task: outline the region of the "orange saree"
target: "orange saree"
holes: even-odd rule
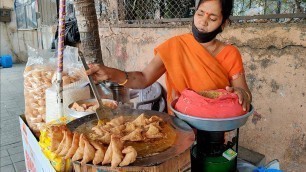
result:
[[[200,44],[195,40],[192,34],[186,34],[174,37],[166,41],[154,49],[155,56],[157,53],[163,62],[166,69],[167,101],[169,105],[175,98],[177,98],[184,89],[189,88],[195,91],[199,91],[217,89],[225,89],[226,86],[230,86],[230,80],[239,73],[243,73],[243,66],[241,56],[237,48],[231,45],[226,45],[216,57],[211,56],[209,52]]]

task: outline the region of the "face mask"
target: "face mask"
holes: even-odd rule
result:
[[[211,32],[204,33],[199,31],[194,24],[194,21],[192,24],[192,32],[195,39],[200,43],[205,43],[210,41],[214,39],[218,33],[222,32],[221,24],[216,30],[215,30]]]

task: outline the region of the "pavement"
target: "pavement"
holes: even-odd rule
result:
[[[4,68],[0,67],[0,88],[1,92],[0,101],[1,105],[0,122],[0,145],[1,159],[0,163],[1,165],[0,172],[22,172],[26,171],[22,142],[21,134],[20,133],[18,116],[24,113],[24,105],[23,82],[23,72],[26,64],[14,64],[12,68]]]

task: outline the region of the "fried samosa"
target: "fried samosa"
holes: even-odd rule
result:
[[[68,152],[65,157],[65,159],[72,158],[72,156],[76,153],[76,149],[77,150],[79,146],[80,136],[78,133],[74,133],[71,147],[70,148],[68,151]]]
[[[92,141],[90,142],[97,151],[95,153],[93,161],[93,164],[96,165],[102,162],[104,158],[106,150],[106,149],[103,145],[96,141]]]
[[[110,144],[111,140],[111,134],[108,132],[107,132],[100,138],[99,139],[100,141],[105,144]]]
[[[107,124],[109,124],[113,126],[117,126],[121,125],[125,122],[125,118],[122,116],[115,118],[108,122]]]
[[[152,124],[150,124],[149,127],[148,131],[145,133],[145,136],[150,139],[158,138],[162,138],[164,136],[156,126]]]
[[[59,156],[65,156],[68,152],[71,147],[72,143],[73,135],[71,132],[72,131],[67,130],[66,133],[66,137],[64,145],[62,149],[59,154]]]
[[[66,142],[67,135],[66,131],[63,131],[64,135],[63,138],[58,147],[54,153],[57,155],[61,152],[64,147],[64,146]]]
[[[150,123],[157,122],[163,122],[163,119],[159,117],[154,115],[155,116],[150,117],[149,120]]]
[[[127,147],[122,150],[123,155],[124,154],[125,154],[124,159],[122,161],[119,165],[120,166],[126,166],[132,163],[136,160],[137,155],[137,151],[131,146],[129,146]]]
[[[138,128],[136,129],[127,135],[121,138],[121,140],[126,141],[140,141],[144,140],[143,136],[142,135],[142,131],[144,131],[140,128]]]
[[[134,123],[128,122],[125,124],[125,130],[124,128],[123,132],[128,133],[130,133],[136,129],[136,127]]]
[[[145,114],[141,114],[140,116],[135,119],[132,123],[133,123],[137,126],[140,127],[141,126],[145,126],[147,124],[146,120],[147,122],[147,118],[143,115]]]
[[[84,152],[83,157],[81,163],[83,165],[90,161],[92,161],[94,159],[96,150],[95,149],[90,143],[88,139],[84,136],[83,139],[85,144],[84,148]]]
[[[105,131],[103,131],[100,125],[97,125],[91,129],[97,134],[100,135],[104,135]]]
[[[103,165],[111,163],[113,151],[112,150],[112,143],[111,141],[105,153],[104,160],[103,158],[102,165]]]
[[[84,150],[85,144],[83,136],[84,137],[83,133],[82,135],[81,133],[79,140],[79,146],[72,158],[72,161],[76,161],[82,159],[84,154]]]
[[[52,152],[53,152],[57,150],[60,144],[63,139],[64,136],[63,131],[67,130],[66,126],[64,125],[53,125],[55,126],[51,126],[50,131],[51,144],[51,148],[50,148]]]
[[[120,137],[112,135],[111,140],[112,153],[111,166],[112,168],[116,167],[122,162],[123,158],[122,149],[123,151],[123,144],[124,142],[120,140]]]

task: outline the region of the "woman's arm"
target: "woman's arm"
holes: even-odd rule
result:
[[[246,82],[245,76],[246,75],[242,74],[237,79],[231,80],[231,87],[227,87],[226,90],[232,92],[236,93],[238,95],[239,99],[239,101],[242,105],[244,110],[246,110],[248,112],[250,109],[250,104],[252,101],[252,95],[250,91]]]
[[[126,87],[136,89],[142,89],[152,84],[165,73],[166,70],[164,65],[159,55],[157,54],[145,68],[141,71],[139,71],[127,72],[128,76],[128,81],[123,85]],[[126,79],[126,75],[125,72],[114,68],[110,68],[102,65],[97,64],[93,64],[88,66],[91,68],[87,71],[87,75],[92,75],[94,79],[96,82],[105,80],[109,80],[113,82],[120,83],[124,83]]]

